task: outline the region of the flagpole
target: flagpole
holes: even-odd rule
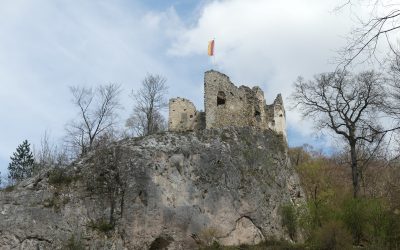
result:
[[[216,61],[215,50],[215,36],[210,42],[209,40],[208,51],[208,56],[209,56],[213,57],[211,58],[211,62],[212,66],[217,67]]]
[[[215,37],[213,37],[214,44],[213,53],[214,65],[217,70],[216,58],[215,55]]]

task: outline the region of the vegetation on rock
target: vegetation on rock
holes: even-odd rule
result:
[[[74,177],[67,173],[67,171],[65,168],[57,167],[55,168],[50,170],[48,180],[49,184],[58,186],[63,184],[67,185],[77,178],[75,177]]]

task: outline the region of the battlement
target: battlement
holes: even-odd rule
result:
[[[264,96],[264,92],[258,87],[251,88],[244,86],[237,87],[232,83],[227,75],[213,70],[205,72],[204,85],[204,100],[205,112],[201,112],[197,111],[193,103],[186,99],[182,98],[174,98],[169,101],[169,131],[189,131],[203,129],[218,128],[231,126],[240,127],[252,126],[262,129],[271,129],[282,135],[286,138],[286,125],[285,112],[281,95],[279,94],[271,105],[267,105]]]

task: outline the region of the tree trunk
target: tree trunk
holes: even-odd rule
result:
[[[359,189],[359,176],[357,160],[356,149],[356,145],[355,141],[350,141],[350,146],[351,152],[350,150],[351,158],[351,163],[352,175],[353,193],[353,197],[356,198],[358,197]]]
[[[149,111],[148,118],[147,131],[147,135],[153,134],[153,111],[154,113],[153,108],[153,101],[151,101]]]
[[[115,199],[116,199],[114,194],[111,194],[110,197],[110,211],[109,224],[113,226],[114,226],[114,215]],[[113,192],[115,191],[110,191]]]

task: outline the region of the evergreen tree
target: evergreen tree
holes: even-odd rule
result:
[[[13,181],[20,181],[31,176],[33,171],[34,161],[33,155],[30,148],[30,145],[27,140],[24,140],[23,143],[18,146],[16,150],[10,158],[11,160],[8,167],[9,173],[8,177]]]

